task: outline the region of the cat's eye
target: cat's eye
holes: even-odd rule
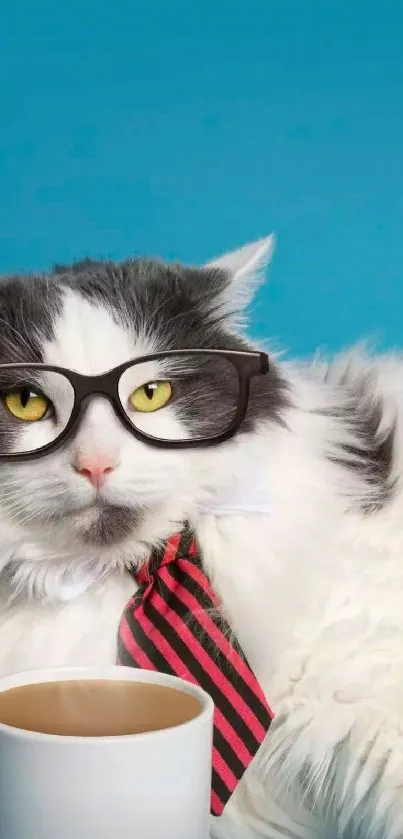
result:
[[[6,408],[10,414],[20,421],[31,423],[41,421],[48,415],[51,410],[51,404],[45,395],[32,389],[31,387],[27,386],[16,390],[9,391],[3,395],[3,401]]]
[[[155,412],[166,406],[172,397],[172,384],[168,381],[157,381],[147,383],[133,391],[129,398],[129,405],[136,411],[143,413]]]

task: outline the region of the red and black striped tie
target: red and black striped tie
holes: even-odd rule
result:
[[[263,692],[230,628],[220,613],[219,602],[203,569],[198,544],[186,527],[182,532],[172,536],[162,550],[154,552],[149,561],[134,575],[140,587],[125,609],[119,628],[118,657],[119,664],[172,674],[199,685],[210,694],[215,704],[211,809],[212,815],[219,816],[236,786],[264,740],[273,716]]]

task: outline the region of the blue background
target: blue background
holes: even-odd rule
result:
[[[279,244],[267,288],[262,291],[253,312],[253,332],[273,338],[292,352],[305,354],[319,345],[335,349],[368,334],[385,347],[403,343],[403,4],[398,0],[304,0],[203,0],[115,1],[71,0],[66,3],[24,0],[3,7],[0,31],[0,272],[37,269],[85,255],[119,257],[140,253],[199,262],[276,229]]]

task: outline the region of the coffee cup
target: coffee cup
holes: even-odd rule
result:
[[[78,667],[30,671],[0,679],[0,836],[6,839],[207,839],[209,834],[212,752],[213,706],[211,698],[200,688],[172,676],[125,667],[90,668]]]

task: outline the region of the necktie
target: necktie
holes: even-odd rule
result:
[[[198,685],[210,694],[215,704],[214,724],[211,811],[216,817],[221,814],[230,796],[257,752],[268,731],[273,715],[262,690],[228,624],[222,616],[219,602],[204,571],[198,544],[186,525],[183,531],[172,536],[160,550],[154,551],[147,563],[134,573],[139,588],[124,610],[118,632],[118,663],[127,666],[133,666],[174,675]]]

